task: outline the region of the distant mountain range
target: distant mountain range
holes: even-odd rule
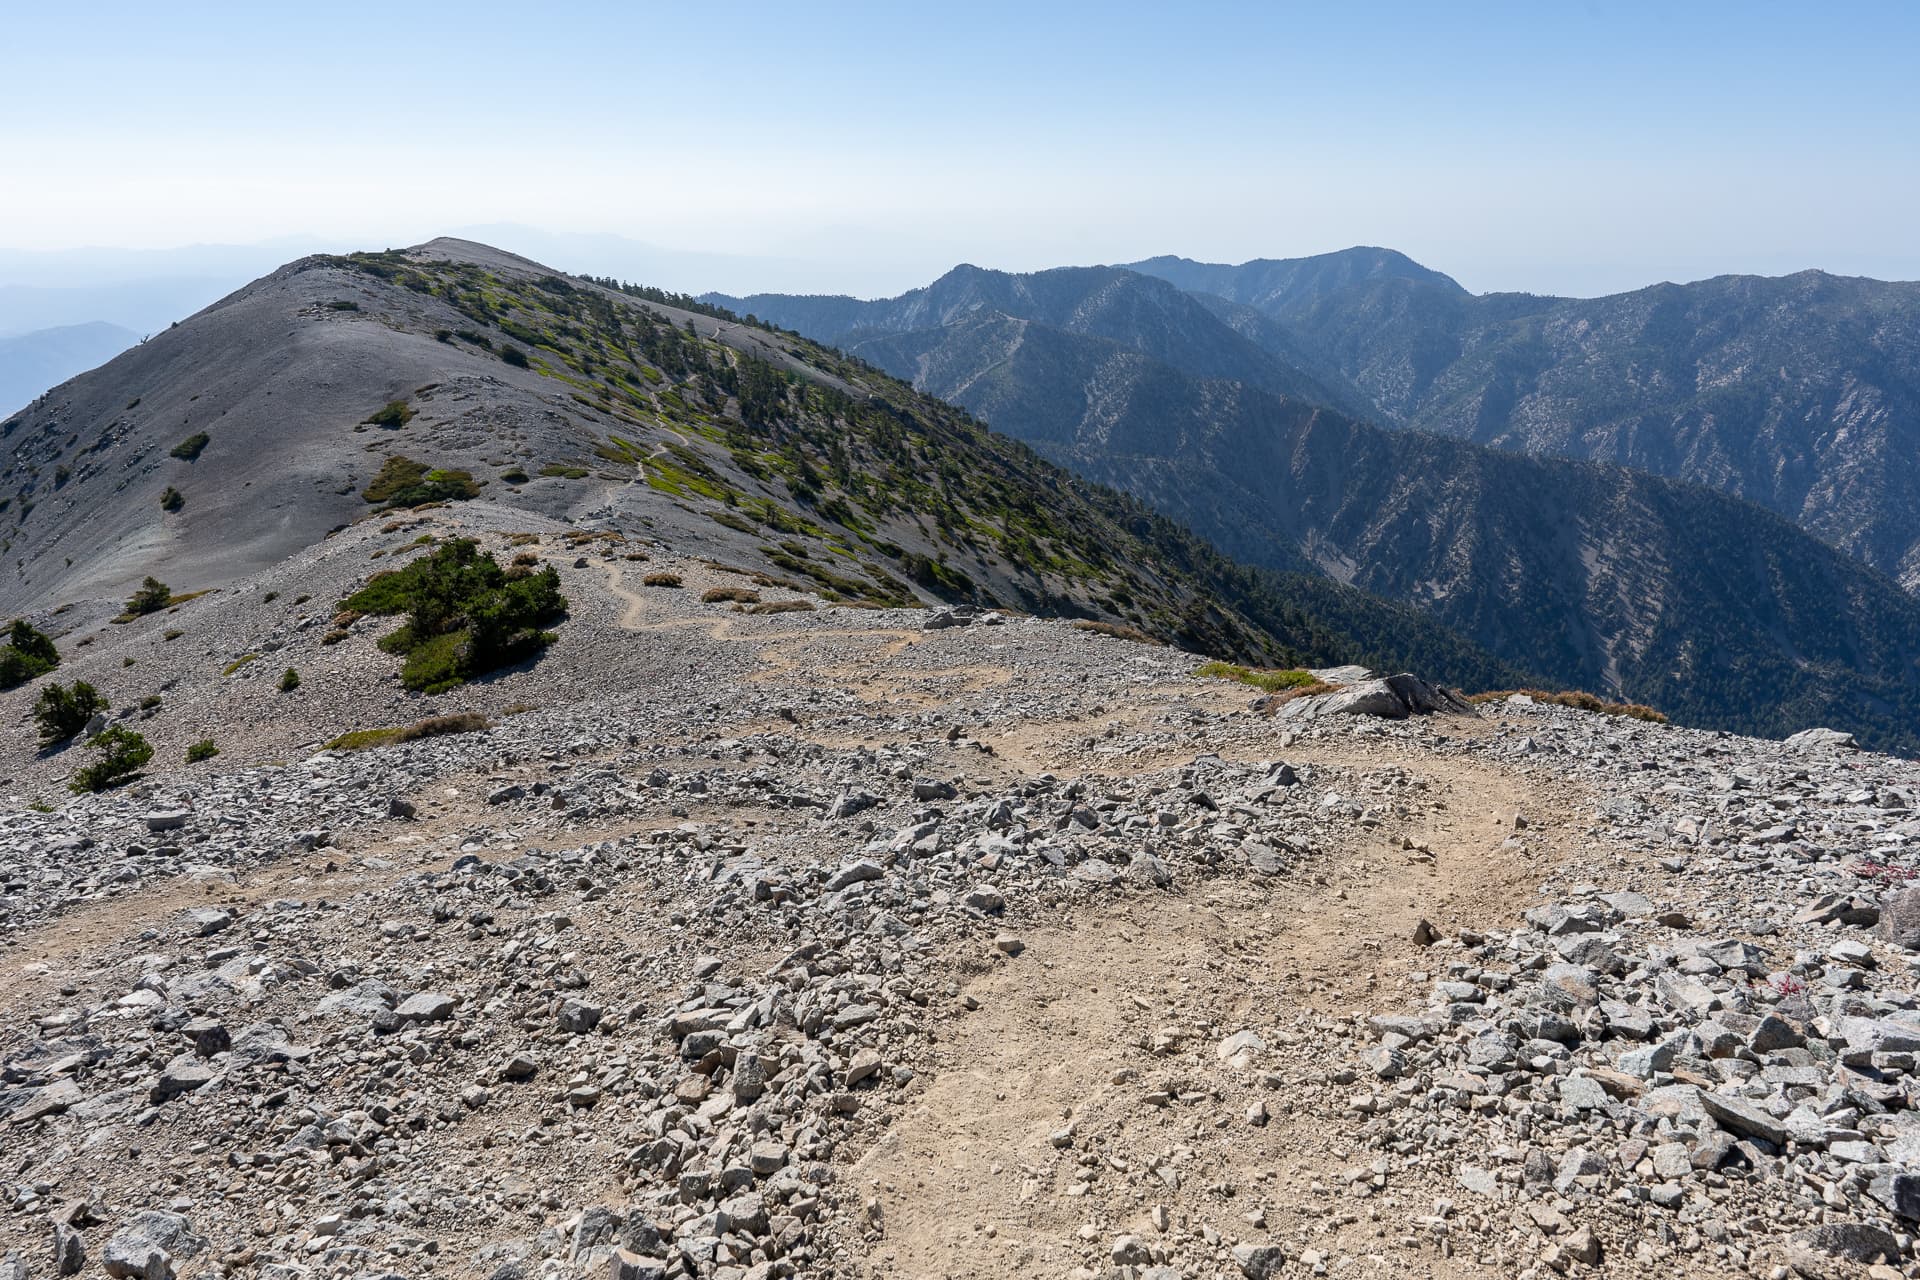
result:
[[[963,265],[926,288],[881,301],[770,295],[706,299],[840,348],[971,410],[1074,470],[1132,492],[1250,562],[1289,567],[1306,560],[1336,578],[1420,607],[1509,661],[1562,682],[1644,700],[1697,722],[1777,734],[1826,718],[1905,744],[1920,744],[1911,717],[1920,706],[1920,609],[1897,582],[1779,517],[1719,490],[1613,465],[1498,450],[1404,425],[1448,377],[1479,369],[1477,347],[1427,317],[1448,308],[1519,343],[1525,317],[1615,305],[1525,298],[1475,299],[1450,280],[1388,250],[1222,267],[1161,258],[1126,268],[1072,268],[1015,276]],[[1860,494],[1867,479],[1833,448],[1819,490],[1862,517],[1850,547],[1903,515]],[[1612,355],[1625,369],[1612,392],[1600,375],[1561,411],[1611,422],[1645,384],[1644,355]],[[1866,418],[1854,441],[1869,454],[1885,451],[1908,421],[1892,413]],[[1795,375],[1749,365],[1750,400],[1775,405]],[[1682,474],[1713,456],[1676,447],[1662,454]],[[1666,331],[1641,328],[1608,341],[1636,352]],[[1549,439],[1467,431],[1510,447]],[[1528,422],[1539,397],[1509,405],[1512,420]],[[1705,321],[1672,340],[1700,348]],[[1635,438],[1660,436],[1643,422]]]
[[[139,341],[139,335],[127,329],[103,322],[88,322],[0,338],[0,417],[13,412],[58,383],[106,361]]]
[[[1892,283],[1807,271],[1781,278],[1729,276],[1593,299],[1470,294],[1451,279],[1388,250],[1356,249],[1315,258],[1252,262],[1232,267],[1159,257],[1132,266],[1201,297],[1235,331],[1343,391],[1360,393],[1373,419],[1515,450],[1615,463],[1706,485],[1760,503],[1913,588],[1920,585],[1920,283]],[[1253,324],[1242,307],[1271,324]]]

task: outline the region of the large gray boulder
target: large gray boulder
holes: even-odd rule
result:
[[[1301,723],[1338,715],[1360,715],[1399,720],[1415,715],[1439,712],[1470,715],[1477,714],[1472,705],[1451,691],[1429,683],[1413,675],[1406,673],[1364,681],[1324,694],[1294,698],[1281,707],[1277,719],[1290,723]]]
[[[109,1240],[102,1257],[103,1269],[117,1280],[172,1280],[176,1272],[176,1263],[193,1258],[207,1248],[208,1240],[193,1233],[189,1220],[180,1214],[162,1211],[146,1211],[137,1215]]]
[[[1824,727],[1816,727],[1788,736],[1784,744],[1788,749],[1804,754],[1835,750],[1859,750],[1855,735]]]

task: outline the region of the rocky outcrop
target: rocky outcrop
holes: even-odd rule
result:
[[[1400,720],[1416,715],[1439,713],[1476,715],[1474,706],[1451,690],[1431,684],[1411,674],[1404,674],[1368,679],[1328,693],[1293,698],[1280,707],[1276,717],[1283,723],[1295,724],[1328,717],[1348,715]]]

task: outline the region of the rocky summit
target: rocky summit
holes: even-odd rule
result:
[[[1920,1206],[1919,769],[1825,733],[1780,743],[1684,729],[1514,695],[1470,705],[1413,677],[1327,670],[1288,696],[1205,675],[1184,650],[1004,610],[853,607],[678,553],[662,539],[614,539],[466,503],[358,525],[268,573],[71,644],[58,674],[98,677],[196,645],[156,708],[111,708],[91,730],[145,729],[155,759],[126,786],[67,797],[68,751],[9,754],[13,799],[0,826],[1,1275],[348,1277],[767,1277],[1844,1276],[1909,1275]],[[568,611],[543,655],[437,695],[411,691],[371,636],[389,623],[234,609],[266,588],[330,599],[354,587],[372,551],[429,535],[554,564]],[[203,651],[245,643],[266,657],[220,673]],[[201,734],[220,738],[220,755],[178,763]]]

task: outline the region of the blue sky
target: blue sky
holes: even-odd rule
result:
[[[963,260],[1013,269],[1179,253],[1214,260],[1307,254],[1364,242],[1394,246],[1476,288],[1588,294],[1733,271],[1827,270],[1920,278],[1920,95],[1911,61],[1920,44],[1920,6],[1900,4],[1100,4],[525,4],[236,5],[189,2],[15,7],[0,60],[0,247],[161,246],[308,237],[344,244],[403,244],[456,228],[512,222],[556,232],[611,234],[705,257],[661,258],[666,285],[896,292]]]

